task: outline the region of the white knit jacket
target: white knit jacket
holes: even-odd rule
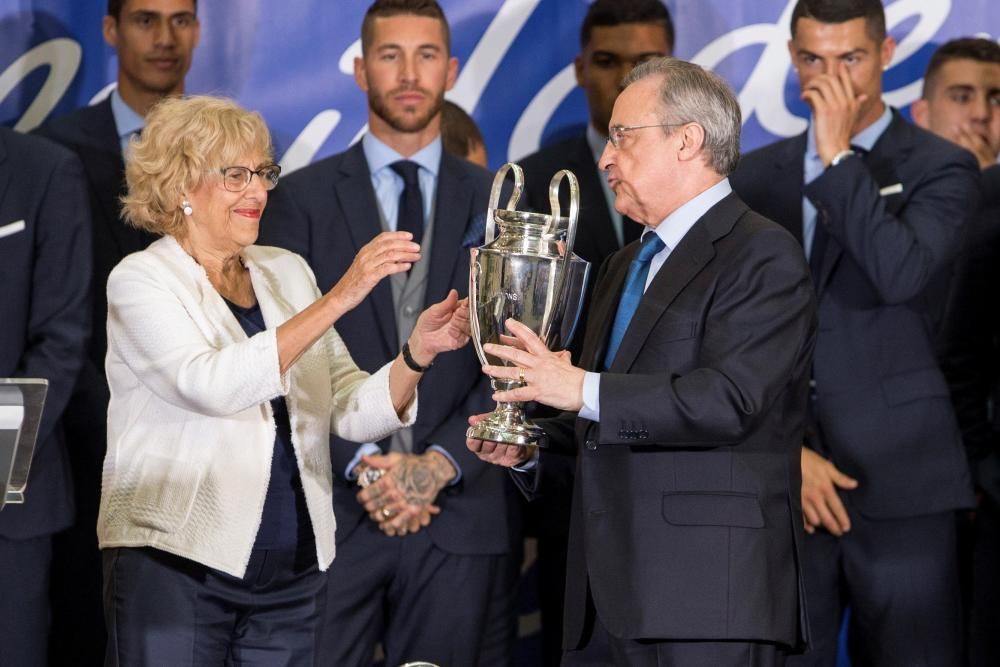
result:
[[[104,464],[98,532],[100,547],[153,546],[242,578],[261,520],[275,440],[275,427],[269,400],[284,395],[290,416],[293,445],[315,538],[319,567],[327,569],[335,555],[329,432],[356,442],[374,442],[413,422],[417,407],[415,398],[401,421],[390,403],[388,364],[372,376],[358,369],[333,327],[282,376],[279,369],[275,328],[320,297],[313,274],[300,256],[273,247],[249,246],[242,253],[268,330],[248,338],[202,268],[169,236],[126,258],[111,272],[108,283],[108,349],[106,368],[111,394],[108,416],[108,449]]]

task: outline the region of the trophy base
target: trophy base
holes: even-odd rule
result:
[[[508,419],[509,413],[498,411],[485,420],[469,428],[466,434],[468,438],[490,441],[508,445],[523,446],[536,445],[544,434],[543,430],[525,419],[517,420]]]

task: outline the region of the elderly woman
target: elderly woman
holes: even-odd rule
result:
[[[164,101],[149,114],[141,139],[130,145],[124,215],[130,224],[163,235],[146,250],[126,257],[109,276],[107,371],[111,393],[98,534],[105,567],[105,604],[109,636],[107,664],[312,664],[327,570],[334,557],[334,519],[331,502],[330,432],[357,442],[376,441],[414,421],[419,374],[438,354],[467,343],[465,312],[455,293],[422,314],[400,356],[372,376],[358,369],[332,326],[388,275],[408,270],[420,251],[405,232],[384,233],[365,246],[338,284],[321,295],[303,258],[286,251],[254,245],[262,212],[280,174],[262,118],[222,98],[194,97]],[[382,511],[406,514],[403,505]]]

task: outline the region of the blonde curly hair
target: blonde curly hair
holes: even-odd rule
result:
[[[131,226],[161,235],[183,236],[185,225],[181,204],[185,194],[194,190],[207,178],[216,176],[221,167],[233,165],[246,156],[260,154],[272,160],[273,149],[269,132],[263,119],[258,113],[247,111],[230,99],[211,96],[169,97],[157,104],[148,114],[141,137],[132,137],[127,150],[126,167],[127,192],[121,199],[123,206],[122,216]]]

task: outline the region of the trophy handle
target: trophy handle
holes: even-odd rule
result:
[[[481,269],[478,259],[479,250],[476,248],[470,248],[470,262],[468,302],[471,336],[474,348],[481,363],[485,365],[488,363],[482,346],[480,325],[478,317],[478,275]]]
[[[497,172],[494,178],[490,196],[485,235],[485,243],[489,244],[494,240],[496,227],[495,213],[498,207],[502,186],[508,171],[514,171],[514,187],[506,205],[506,210],[515,210],[523,189],[524,175],[522,168],[515,163],[507,162]]]
[[[561,209],[559,201],[559,191],[563,178],[568,179],[570,190],[570,210],[569,210],[565,257],[568,259],[572,254],[576,235],[579,210],[579,189],[578,180],[574,173],[566,169],[557,172],[550,181],[549,190],[549,196],[552,220],[549,224],[553,227],[545,231],[551,234],[561,217]]]

